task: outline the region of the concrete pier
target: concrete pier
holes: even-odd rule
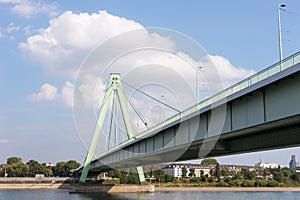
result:
[[[156,190],[155,189],[154,185],[142,185],[122,184],[101,184],[97,185],[93,184],[89,185],[75,184],[77,185],[71,185],[69,189],[69,193],[152,193]]]

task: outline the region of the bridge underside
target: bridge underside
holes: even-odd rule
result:
[[[181,147],[171,148],[154,153],[136,157],[132,159],[123,160],[119,162],[112,163],[108,166],[102,165],[90,170],[91,174],[97,173],[113,169],[124,169],[143,165],[147,165],[171,162],[175,161],[169,158],[173,158],[181,154],[176,161],[192,160],[193,159],[204,158],[200,155],[204,154],[208,157],[224,156],[228,155],[276,149],[300,146],[300,115],[298,115],[293,117],[258,126],[246,130],[241,130],[231,133],[222,135],[219,137],[213,137],[205,141],[206,145],[203,145],[204,140],[195,142],[188,146],[182,145]],[[204,147],[207,146],[207,149]]]
[[[169,125],[162,130],[151,135],[137,140],[128,144],[122,148],[108,154],[102,156],[92,161],[89,173],[92,174],[113,169],[121,169],[139,166],[195,159],[206,157],[212,157],[275,149],[300,146],[300,63],[278,74],[264,80],[227,98],[226,104],[220,104],[214,108],[208,107],[189,117],[182,122],[178,122]],[[222,115],[217,113],[222,109],[226,111],[225,114],[224,124],[222,127],[221,134],[216,134],[212,131],[209,131],[210,124],[218,121]],[[216,118],[212,121],[213,111]]]

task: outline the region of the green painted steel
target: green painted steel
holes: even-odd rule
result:
[[[166,125],[182,119],[182,118],[187,116],[199,110],[211,105],[232,95],[265,79],[281,72],[299,63],[300,63],[300,52],[297,53],[285,59],[281,62],[277,63],[254,75],[238,83],[215,95],[180,113],[153,127],[152,127],[145,131],[133,137],[129,137],[129,139],[118,145],[106,152],[102,154],[97,156],[94,160],[98,160],[103,157],[111,154],[118,149],[119,149],[134,141],[136,138],[140,138],[145,137],[150,134],[162,128]],[[148,144],[145,152],[150,153],[148,148]],[[254,119],[252,123],[255,124],[257,119]],[[236,125],[233,124],[228,124],[228,127]],[[258,104],[261,102],[253,102],[253,104]],[[200,123],[204,121],[200,120]],[[124,158],[125,160],[125,153]],[[237,105],[232,105],[235,106]]]
[[[129,140],[133,138],[133,131],[130,119],[128,108],[126,103],[126,99],[123,92],[122,85],[120,79],[120,74],[116,73],[111,73],[109,81],[108,86],[106,90],[105,96],[102,103],[97,121],[96,127],[95,127],[93,136],[85,161],[80,179],[80,183],[85,183],[87,177],[91,162],[93,158],[96,147],[99,140],[100,131],[101,131],[107,112],[110,101],[112,97],[113,91],[117,91],[117,95],[119,100],[122,111],[123,117],[125,124]]]
[[[259,72],[224,90],[214,95],[209,98],[204,100],[188,109],[181,112],[168,119],[163,122],[152,127],[130,139],[116,146],[108,151],[104,153],[99,155],[95,158],[96,160],[106,155],[110,154],[116,150],[121,148],[131,142],[136,138],[136,139],[144,137],[149,134],[163,128],[165,126],[183,118],[201,109],[214,104],[222,100],[224,100],[228,97],[236,93],[257,83],[266,79],[267,78],[279,73],[299,63],[300,63],[300,52],[298,52],[285,59]]]
[[[144,172],[142,166],[138,166],[140,167],[137,167],[137,170],[139,178],[140,183],[147,181],[145,179]]]
[[[120,81],[119,80],[118,85],[119,86],[117,90],[118,97],[120,104],[124,121],[127,133],[129,139],[132,139],[134,136],[134,134],[131,122],[129,113],[128,108],[126,101],[126,99],[124,95],[122,85]]]

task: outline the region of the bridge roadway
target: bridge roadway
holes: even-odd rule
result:
[[[211,157],[289,147],[300,146],[300,52],[299,52],[283,60],[282,64],[278,63],[244,80],[239,83],[185,111],[148,130],[132,139],[98,156],[92,161],[89,173],[91,174],[96,173],[114,168],[119,169],[147,165],[157,163],[163,163],[201,158],[207,156]],[[213,125],[218,123],[222,125],[220,130]],[[221,130],[221,134],[217,133]]]

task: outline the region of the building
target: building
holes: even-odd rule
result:
[[[296,158],[295,155],[291,155],[291,159],[289,163],[289,168],[292,169],[296,169],[300,167],[299,164],[299,162],[296,162]]]
[[[182,168],[184,168],[180,166],[182,165],[176,164],[171,164],[167,166],[162,170],[165,172],[165,173],[177,178],[181,178],[182,176]]]
[[[163,168],[163,170],[165,173],[177,178],[182,178],[182,169],[185,168],[187,169],[187,173],[186,176],[189,177],[190,171],[190,169],[194,169],[195,178],[196,177],[201,177],[201,175],[206,175],[210,176],[210,171],[214,169],[215,167],[215,165],[210,165],[192,164],[186,164],[172,163],[174,164],[169,164],[169,165]]]
[[[274,169],[279,167],[279,165],[274,163],[265,163],[261,161],[260,161],[256,164],[254,165],[260,169],[264,169],[267,168]]]
[[[54,167],[54,165],[50,162],[46,164],[46,167]]]
[[[201,175],[206,175],[210,177],[210,175],[211,177],[210,172],[215,169],[215,165],[206,165],[196,164],[192,164],[194,165],[189,165],[191,166],[189,167],[194,169],[195,177],[201,177]]]
[[[241,165],[220,165],[220,168],[223,169],[227,169],[231,172],[241,172],[243,168],[244,169],[251,171],[255,171],[257,168],[257,166],[253,166]]]

